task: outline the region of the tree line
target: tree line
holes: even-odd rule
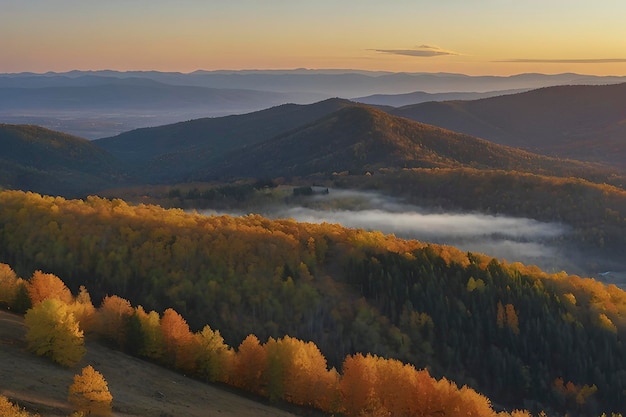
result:
[[[75,366],[85,353],[83,341],[85,333],[119,349],[181,371],[208,382],[221,382],[267,398],[274,403],[284,401],[330,413],[342,413],[348,416],[377,415],[425,416],[435,414],[461,416],[530,416],[528,412],[518,410],[511,413],[495,413],[488,399],[467,386],[459,389],[456,384],[444,378],[438,380],[430,376],[427,370],[418,370],[410,364],[369,354],[348,355],[344,360],[341,373],[328,366],[326,359],[315,344],[286,336],[261,343],[255,335],[249,334],[235,350],[225,343],[219,332],[206,325],[198,332],[192,332],[184,318],[170,307],[161,315],[154,311],[146,312],[142,306],[132,307],[129,301],[115,295],[106,297],[98,308],[94,307],[85,287],[75,298],[59,277],[38,271],[27,281],[20,279],[8,265],[0,264],[2,301],[7,308],[19,308],[19,294],[26,292],[32,307],[27,309],[25,319],[29,349],[37,354],[48,357],[64,366]],[[98,380],[103,388],[99,373],[87,366],[70,387],[69,399],[79,410],[98,402],[105,407],[89,409],[93,414],[110,414],[111,395],[100,389],[89,397],[83,395],[89,381]]]

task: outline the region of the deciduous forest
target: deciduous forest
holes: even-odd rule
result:
[[[594,415],[622,411],[626,386],[626,353],[622,344],[625,328],[626,294],[615,286],[562,273],[548,274],[535,267],[509,263],[449,247],[405,240],[375,232],[343,228],[339,225],[298,223],[291,220],[271,220],[255,215],[242,217],[206,216],[94,197],[72,200],[17,191],[0,192],[0,257],[17,272],[0,275],[0,304],[13,310],[32,313],[48,296],[40,288],[48,288],[60,302],[69,305],[83,332],[136,355],[182,370],[209,381],[222,381],[269,398],[352,415],[366,412],[372,415],[492,415],[501,408],[576,415]],[[66,286],[55,284],[49,274],[62,278]]]

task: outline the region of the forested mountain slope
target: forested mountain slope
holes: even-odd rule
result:
[[[265,178],[317,175],[327,176],[333,172],[349,171],[355,173],[363,173],[384,167],[393,168],[413,168],[418,167],[435,168],[472,167],[483,169],[504,169],[560,176],[586,177],[601,181],[608,181],[612,171],[601,167],[573,161],[555,159],[491,143],[477,138],[394,116],[368,106],[351,105],[328,115],[316,121],[262,142],[238,149],[228,154],[221,163],[207,165],[204,174],[195,174],[194,178],[205,180],[223,177],[242,177]]]
[[[310,105],[287,104],[248,114],[215,118],[207,118],[158,127],[133,130],[114,137],[97,140],[94,143],[135,168],[135,172],[140,173],[147,182],[184,182],[194,171],[221,161],[228,152],[265,141],[277,135],[313,121],[349,104],[347,100],[331,99]]]
[[[14,265],[22,277],[39,268],[65,277],[74,292],[79,285],[88,285],[96,301],[106,294],[118,294],[157,312],[173,306],[196,329],[208,322],[222,331],[227,342],[234,345],[253,332],[262,340],[287,334],[315,342],[333,365],[347,353],[362,351],[401,359],[479,389],[499,404],[588,415],[625,409],[626,355],[622,345],[626,329],[626,294],[618,288],[564,274],[547,274],[535,268],[502,263],[485,256],[461,252],[455,249],[325,224],[319,225],[299,223],[290,220],[272,221],[254,215],[238,218],[224,216],[208,217],[150,206],[130,206],[119,200],[110,201],[92,197],[84,201],[47,197],[15,191],[0,192],[0,261]]]
[[[547,87],[522,93],[469,101],[432,102],[403,107],[393,111],[394,114],[486,139],[497,143],[561,157],[609,163],[624,168],[626,164],[626,84],[586,86],[582,85]]]
[[[75,195],[119,184],[125,175],[123,167],[112,155],[85,139],[50,130],[36,126],[0,124],[0,186],[11,188],[36,191],[51,194]]]
[[[93,142],[133,167],[131,171],[148,183],[169,183],[244,177],[258,178],[304,176],[315,174],[328,177],[331,173],[344,171],[363,172],[383,167],[401,168],[408,167],[448,167],[471,166],[481,168],[510,169],[551,175],[584,177],[594,181],[615,183],[614,171],[597,165],[555,159],[493,144],[486,141],[390,115],[374,108],[337,99],[332,99],[310,105],[286,105],[244,115],[210,119],[202,119],[154,128],[137,130]]]

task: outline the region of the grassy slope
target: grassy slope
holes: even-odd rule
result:
[[[50,361],[27,352],[24,347],[25,328],[21,317],[0,310],[0,393],[32,411],[40,413],[42,417],[51,416],[68,416],[72,411],[66,399],[69,386],[81,368],[90,364],[104,375],[113,396],[114,416],[172,417],[177,416],[201,417],[218,414],[224,417],[253,417],[274,416],[283,417],[294,416],[289,413],[188,378],[176,373],[91,342],[87,342],[87,355],[75,369],[62,368]]]

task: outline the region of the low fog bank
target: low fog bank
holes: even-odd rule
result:
[[[330,211],[300,207],[293,207],[268,215],[273,218],[292,218],[297,221],[315,223],[338,223],[346,227],[377,231],[403,238],[454,246],[461,250],[482,253],[512,262],[521,262],[527,264],[534,264],[549,272],[572,268],[571,261],[567,260],[559,244],[560,238],[566,235],[568,231],[563,225],[552,223],[545,223],[529,219],[471,213],[431,213],[421,212],[417,207],[414,211],[396,212],[380,210],[336,210]]]
[[[301,222],[318,223],[337,223],[349,228],[358,228],[390,234],[403,238],[454,246],[462,250],[486,254],[508,262],[519,262],[536,265],[548,272],[566,271],[575,274],[586,274],[578,264],[577,257],[565,248],[565,239],[570,230],[564,224],[541,222],[533,219],[491,215],[478,213],[436,211],[404,203],[377,193],[331,189],[328,194],[321,193],[308,197],[292,199],[286,204],[267,207],[254,212],[273,219],[288,218]],[[204,211],[203,214],[228,214],[238,216],[248,213]]]

